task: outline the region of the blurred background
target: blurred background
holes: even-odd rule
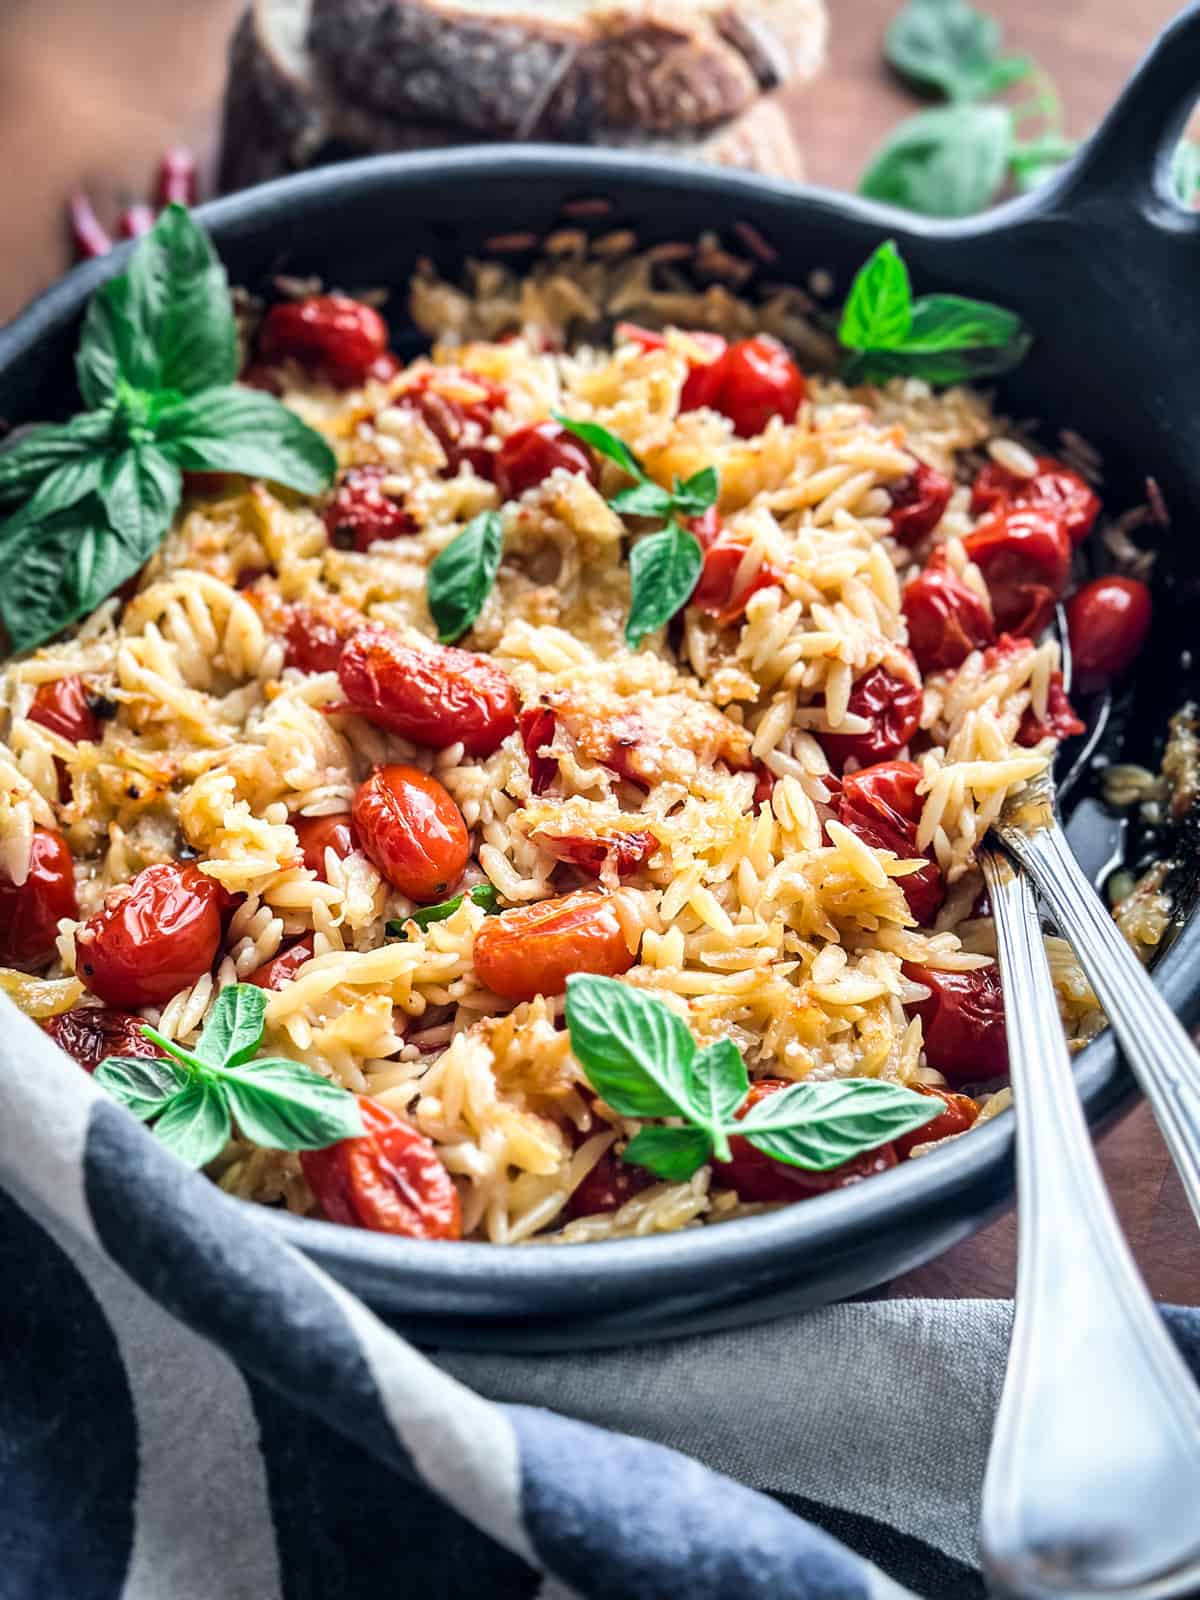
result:
[[[201,196],[341,153],[463,140],[479,132],[408,103],[387,69],[387,27],[399,11],[453,11],[459,0],[236,0],[124,0],[112,7],[86,0],[0,0],[0,130],[7,240],[0,271],[0,320],[7,320],[74,259],[67,204],[74,192],[89,202],[101,227],[115,236],[126,208],[153,200],[160,157],[167,148],[184,146],[197,157]],[[710,126],[679,128],[589,125],[581,137],[637,144],[653,138],[701,158],[712,155],[841,188],[857,188],[869,174],[879,195],[922,209],[971,209],[1000,191],[1035,180],[1095,125],[1158,28],[1179,8],[1172,0],[990,0],[985,9],[952,0],[724,0],[724,19],[767,41],[771,64],[754,86],[755,104],[717,107]],[[713,11],[722,0],[640,0],[647,10],[670,18]],[[304,44],[313,3],[321,14],[325,42],[319,57]],[[909,118],[933,107],[947,110],[940,127],[904,131]],[[513,1],[535,32],[546,13],[539,0]],[[492,132],[537,136],[538,106],[525,123]],[[998,104],[1014,109],[1007,135],[989,110]],[[612,0],[579,0],[580,13],[612,11]],[[873,160],[899,129],[899,147]]]

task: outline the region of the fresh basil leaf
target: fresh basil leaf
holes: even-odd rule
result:
[[[1200,143],[1189,139],[1182,139],[1177,146],[1173,157],[1171,171],[1173,191],[1180,202],[1189,209],[1194,209],[1200,194]],[[2,458],[0,458],[0,470],[2,470]]]
[[[449,918],[468,897],[488,914],[494,914],[499,908],[499,893],[489,882],[475,886],[465,893],[461,893],[444,902],[419,909],[406,918],[390,920],[385,927],[389,935],[402,939],[407,938],[406,923],[412,921],[423,930],[432,924]]]
[[[572,1050],[594,1089],[620,1115],[643,1117],[690,1115],[690,1068],[697,1047],[684,1022],[662,1001],[616,979],[576,973],[567,980],[566,1015]]]
[[[150,331],[139,323],[137,310],[133,304],[128,275],[124,275],[106,282],[92,297],[85,318],[75,362],[78,386],[88,407],[102,406],[114,399],[122,382],[149,389],[154,387],[157,363]]]
[[[1078,146],[1077,141],[1068,139],[1057,133],[1047,133],[1036,138],[1016,144],[1010,152],[1010,169],[1015,186],[1020,192],[1027,192],[1039,186],[1073,156]]]
[[[631,604],[625,631],[626,641],[636,650],[646,635],[664,624],[687,602],[698,582],[703,562],[703,552],[695,536],[675,522],[639,541],[630,552]]]
[[[669,1127],[653,1126],[640,1129],[620,1157],[623,1162],[641,1166],[666,1181],[677,1182],[685,1181],[712,1156],[712,1138],[707,1129],[696,1127]]]
[[[860,181],[859,193],[922,214],[947,218],[965,216],[984,209],[997,194],[1005,178],[1013,138],[1011,113],[1004,106],[963,104],[928,110],[900,124],[877,152]]]
[[[153,444],[138,444],[105,461],[100,493],[105,506],[109,525],[131,545],[150,555],[169,529],[181,496],[182,476],[179,467]]]
[[[239,983],[226,986],[219,994],[193,1052],[198,1060],[212,1066],[232,1068],[251,1059],[261,1043],[267,1000],[264,990],[255,985]]]
[[[13,514],[13,524],[30,524],[43,521],[50,515],[66,510],[100,489],[106,466],[112,458],[96,452],[65,462],[47,474],[27,501]]]
[[[0,444],[0,504],[7,505],[25,499],[37,490],[45,478],[61,467],[103,451],[112,438],[113,417],[110,409],[80,414],[63,425],[51,424],[32,429],[13,441]]]
[[[862,1153],[922,1126],[938,1115],[939,1102],[893,1083],[871,1078],[795,1084],[761,1099],[737,1125],[737,1133],[773,1159],[809,1170],[826,1171]]]
[[[644,470],[635,455],[621,439],[599,424],[585,421],[575,421],[559,413],[553,413],[554,419],[570,432],[603,456],[613,461],[631,476],[642,482],[648,481]]]
[[[201,1168],[220,1154],[231,1134],[231,1122],[224,1092],[221,1084],[195,1076],[169,1103],[152,1127],[155,1136],[184,1163],[193,1168]]]
[[[1022,320],[1016,313],[990,303],[948,294],[923,296],[914,303],[910,329],[903,341],[897,341],[897,347],[906,353],[1005,347],[1018,339],[1024,331]]]
[[[142,1121],[147,1121],[161,1113],[171,1099],[187,1085],[190,1077],[185,1069],[170,1059],[107,1057],[95,1069],[94,1080]]]
[[[961,0],[911,0],[887,29],[884,55],[896,71],[922,88],[936,88],[952,100],[976,99],[995,92],[1029,74],[1033,65],[1022,58],[1000,58],[1001,26],[996,19]]]
[[[671,514],[675,501],[671,493],[649,479],[621,490],[608,501],[611,508],[620,514],[653,517],[666,517]]]
[[[463,530],[432,562],[427,573],[427,599],[430,612],[438,628],[438,639],[444,643],[455,641],[475,622],[493,586],[501,559],[503,532],[501,518],[495,510],[487,510],[474,517]]]
[[[10,522],[0,526],[0,567],[5,579],[0,585],[0,613],[14,651],[21,652],[42,643],[94,609],[97,603],[139,569],[149,555],[124,542],[108,527],[104,508],[96,495],[34,524]]]
[[[732,1040],[725,1038],[717,1041],[697,1051],[692,1061],[690,1071],[690,1095],[696,1119],[711,1127],[730,1122],[745,1101],[750,1089],[748,1074],[741,1054]]]
[[[719,491],[719,479],[716,467],[707,466],[680,483],[677,478],[672,495],[676,514],[684,516],[699,516],[717,501]]]
[[[317,1149],[347,1138],[361,1137],[365,1131],[361,1111],[354,1095],[296,1062],[281,1058],[248,1062],[221,1076],[229,1107],[242,1135],[260,1147],[289,1150]]]
[[[843,369],[843,376],[848,383],[868,382],[881,383],[894,376],[919,378],[935,386],[976,383],[986,378],[1000,376],[1021,364],[1032,345],[1032,337],[1026,330],[1011,345],[997,349],[990,347],[972,350],[933,352],[882,351],[857,353]]]
[[[184,470],[238,473],[284,485],[305,494],[316,494],[330,486],[336,471],[336,456],[325,439],[273,396],[235,384],[207,389],[159,412],[155,428],[158,447]]]
[[[910,327],[912,315],[912,296],[908,270],[894,242],[889,239],[877,248],[855,276],[843,310],[838,331],[838,340],[846,348],[861,350],[889,348],[902,342]]]

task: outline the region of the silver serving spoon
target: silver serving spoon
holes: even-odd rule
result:
[[[1200,1589],[1200,1393],[1170,1338],[1131,1257],[1102,1181],[1072,1076],[1031,883],[997,848],[986,844],[979,854],[996,922],[1017,1125],[1018,1269],[1014,1330],[983,1492],[981,1540],[985,1568],[996,1593],[1014,1600],[1075,1600],[1103,1596],[1133,1600],[1164,1600]]]

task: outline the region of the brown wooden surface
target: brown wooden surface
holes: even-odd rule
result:
[[[0,263],[0,317],[9,317],[68,262],[61,206],[72,188],[85,183],[114,221],[118,205],[143,197],[162,147],[177,141],[210,148],[223,78],[225,40],[242,0],[123,0],[115,7],[82,0],[0,0],[0,129],[5,247]],[[789,97],[812,180],[836,187],[851,187],[872,149],[895,122],[915,109],[915,102],[882,66],[879,42],[899,0],[829,0],[833,16],[831,62],[822,80]],[[1082,135],[1098,120],[1154,34],[1178,7],[1168,0],[994,0],[991,9],[1007,23],[1006,47],[1032,55],[1056,79],[1066,108],[1068,132]],[[1200,1240],[1149,1113],[1141,1105],[1102,1143],[1103,1164],[1126,1227],[1153,1291],[1161,1298],[1188,1303],[1200,1302]],[[893,1294],[992,1296],[1012,1293],[1014,1259],[1013,1219],[1008,1217],[890,1288]]]

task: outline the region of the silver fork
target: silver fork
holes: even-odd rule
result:
[[[1170,1338],[1133,1262],[1102,1181],[1075,1088],[1030,881],[995,847],[985,844],[979,855],[991,896],[1003,984],[1017,1128],[1018,1272],[1013,1336],[983,1492],[980,1534],[985,1568],[997,1594],[1016,1600],[1074,1600],[1103,1596],[1133,1600],[1166,1600],[1200,1588],[1200,1393]]]

